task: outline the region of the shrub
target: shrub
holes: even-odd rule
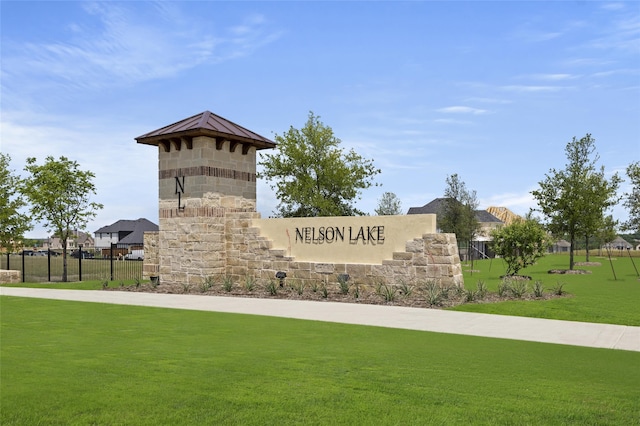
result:
[[[484,299],[488,291],[487,287],[484,281],[483,280],[479,280],[476,285],[477,288],[476,295],[478,299]]]
[[[497,292],[500,297],[506,297],[510,290],[511,286],[511,280],[507,278],[504,278],[498,285]]]
[[[563,288],[565,284],[566,283],[561,282],[557,282],[555,286],[552,289],[553,294],[560,296],[561,296],[566,293]]]
[[[474,302],[477,296],[477,292],[473,290],[466,290],[464,296],[465,294],[465,301],[468,302]]]
[[[424,292],[426,300],[431,306],[437,306],[441,305],[444,298],[443,289],[434,281],[428,281],[424,286]]]
[[[233,279],[232,277],[227,275],[223,279],[222,286],[224,291],[228,292],[232,292],[231,291],[233,287]]]
[[[303,281],[299,280],[293,280],[291,283],[292,288],[298,295],[302,295],[304,292],[305,287],[305,283]]]
[[[404,280],[400,280],[399,289],[400,293],[404,295],[406,297],[410,297],[413,292],[413,287]]]
[[[533,293],[535,297],[539,298],[543,296],[544,288],[541,281],[537,280],[536,280],[533,287]]]
[[[513,297],[517,298],[521,298],[526,294],[528,287],[526,281],[522,280],[514,280],[511,284],[509,290]]]
[[[381,284],[380,289],[380,294],[384,300],[387,303],[395,301],[397,296],[397,289],[394,285]]]
[[[279,284],[277,283],[272,279],[270,279],[267,284],[266,287],[267,292],[272,296],[277,295]]]
[[[344,295],[348,294],[350,286],[351,285],[347,283],[349,278],[344,274],[339,274],[337,278],[340,293]]]
[[[547,234],[543,226],[536,220],[529,216],[525,219],[517,220],[508,225],[496,229],[491,233],[493,238],[491,245],[496,254],[502,258],[507,266],[506,271],[507,275],[515,275],[522,269],[534,264],[536,260],[545,255],[549,242]]]
[[[248,275],[245,278],[244,285],[244,289],[250,292],[251,292],[255,289],[256,283],[255,277]]]
[[[205,277],[204,278],[200,285],[200,290],[203,294],[204,293],[210,290],[214,285],[216,281],[215,277],[210,275]]]
[[[191,284],[189,283],[182,283],[182,289],[183,293],[189,293],[191,289]]]
[[[322,297],[326,299],[328,296],[328,290],[325,284],[322,284],[321,289],[320,288]]]
[[[315,293],[319,290],[320,286],[319,282],[315,281],[314,280],[311,284],[311,289],[313,293]]]
[[[353,284],[353,295],[355,299],[358,299],[360,296],[360,290],[359,285],[355,284],[354,286]]]

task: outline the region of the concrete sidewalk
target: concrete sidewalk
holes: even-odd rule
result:
[[[107,291],[40,289],[0,287],[0,295],[115,304],[259,315],[405,329],[487,337],[634,351],[640,352],[640,327],[566,321],[448,311],[432,309],[345,303],[248,298]]]

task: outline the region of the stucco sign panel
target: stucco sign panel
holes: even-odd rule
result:
[[[394,252],[404,252],[407,242],[426,234],[436,233],[435,222],[436,216],[432,214],[422,215],[390,216],[326,217],[269,219],[254,219],[252,225],[260,229],[260,235],[273,241],[273,248],[285,250],[288,256],[294,257],[296,261],[314,262],[380,264],[384,260],[392,259]]]

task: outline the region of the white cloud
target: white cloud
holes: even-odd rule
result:
[[[445,113],[450,114],[448,113],[455,114],[467,114],[478,115],[485,114],[489,111],[481,109],[465,106],[452,106],[438,109],[437,112]]]
[[[513,102],[510,100],[498,98],[475,97],[474,97],[473,98],[469,98],[465,100],[468,102],[474,102],[492,104],[510,104]]]
[[[13,85],[20,85],[24,76],[41,76],[41,85],[54,80],[56,85],[63,84],[67,87],[79,89],[100,89],[117,85],[129,85],[144,81],[170,77],[206,62],[220,62],[247,55],[256,49],[277,39],[280,33],[269,28],[263,17],[252,16],[242,23],[217,29],[215,33],[204,23],[193,19],[187,20],[180,18],[177,8],[163,7],[152,11],[152,20],[147,15],[137,14],[133,6],[111,3],[84,3],[83,7],[87,13],[97,17],[101,25],[97,28],[74,23],[69,24],[72,34],[71,38],[16,45],[10,40],[3,40],[3,73],[11,78]]]
[[[625,7],[624,3],[616,2],[603,2],[599,5],[602,9],[616,11],[624,9]]]
[[[533,78],[542,80],[555,81],[559,81],[576,79],[580,77],[581,76],[576,75],[568,74],[557,73],[559,74],[536,74],[532,76]]]
[[[505,86],[500,87],[506,91],[523,93],[550,92],[556,92],[567,89],[567,87],[559,86],[552,86],[530,85],[509,85]]]
[[[455,125],[467,125],[472,124],[472,122],[464,120],[450,119],[446,119],[442,118],[440,119],[436,119],[435,118],[434,123],[441,124],[450,125],[448,124]]]

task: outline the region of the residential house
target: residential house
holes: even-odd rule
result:
[[[119,251],[124,252],[136,249],[143,249],[144,243],[144,232],[155,231],[159,230],[159,226],[144,218],[134,220],[119,220],[111,225],[105,226],[95,231],[95,247],[99,250],[106,250],[111,248],[111,244],[116,244]]]
[[[552,244],[549,249],[550,254],[551,253],[568,253],[570,250],[571,244],[567,241],[563,239],[560,239]]]
[[[630,250],[634,248],[632,244],[628,242],[620,236],[617,236],[614,240],[604,245],[603,248],[607,248],[611,250]]]
[[[94,240],[92,236],[88,233],[82,232],[83,231],[74,230],[71,237],[67,241],[67,250],[70,251],[76,250],[77,248],[81,246],[84,248],[94,248]],[[48,249],[60,252],[63,250],[62,241],[59,237],[54,235],[46,240],[44,240],[42,245],[43,249]]]
[[[504,222],[486,210],[475,210],[476,218],[480,224],[480,230],[472,242],[470,248],[471,252],[469,256],[467,248],[459,247],[460,254],[462,261],[471,258],[477,259],[482,258],[496,257],[490,248],[489,242],[492,240],[491,233],[494,230],[504,225]],[[444,204],[447,198],[437,198],[421,207],[411,207],[406,214],[433,214],[440,215],[444,208]],[[436,232],[440,232],[439,227]],[[436,224],[438,222],[436,217]]]

